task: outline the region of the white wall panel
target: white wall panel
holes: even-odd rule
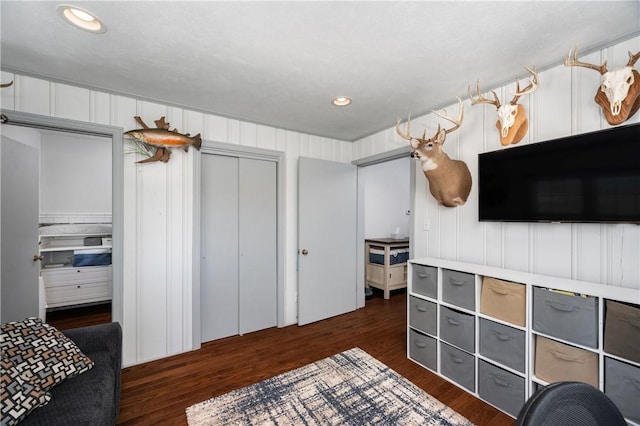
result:
[[[562,224],[530,224],[533,240],[533,253],[532,272],[544,275],[554,276],[571,279],[572,271],[572,225]]]
[[[89,121],[91,114],[90,90],[62,84],[52,84],[52,106],[51,115],[61,118],[82,121]]]
[[[534,94],[526,96],[533,96],[536,98],[535,107],[531,113],[531,123],[535,133],[535,137],[534,142],[542,141],[567,136],[571,134],[572,113],[571,106],[571,73],[569,69],[563,65],[539,73],[540,87]]]
[[[167,267],[168,256],[167,229],[167,209],[168,197],[166,184],[168,177],[166,164],[159,162],[138,165],[139,190],[137,196],[137,239],[136,244],[138,248],[137,259],[137,280],[136,284],[139,289],[140,304],[138,306],[138,344],[139,348],[138,361],[143,362],[159,358],[167,354],[167,299],[168,284]]]
[[[274,128],[262,125],[257,125],[257,140],[256,146],[263,149],[274,150],[276,149],[276,129]]]
[[[227,118],[210,115],[206,115],[204,118],[204,129],[203,138],[211,141],[220,142],[226,142],[228,139]]]
[[[458,209],[459,219],[459,251],[458,260],[466,262],[483,264],[484,260],[484,226],[478,222],[478,180],[472,178],[472,188],[466,203],[462,208]],[[455,132],[460,134],[458,149],[449,153],[450,157],[464,161],[471,172],[472,177],[477,175],[477,157],[484,149],[483,133],[484,125],[484,119],[483,108],[476,106],[472,109],[467,101],[465,104],[465,112],[463,125]]]
[[[105,93],[90,91],[90,114],[89,122],[96,123],[106,125],[110,125],[110,115],[111,105],[110,101],[111,99],[109,95]]]
[[[241,145],[255,147],[257,146],[257,125],[253,123],[241,122],[239,128],[240,133],[239,142]]]
[[[48,81],[26,76],[20,76],[16,75],[16,79],[14,83],[15,91],[16,110],[26,112],[49,116],[51,109],[50,100],[51,96],[50,89],[50,84]]]
[[[603,238],[607,232],[608,226],[599,224],[573,224],[573,245],[572,250],[574,258],[571,263],[574,265],[575,278],[582,281],[599,282],[607,282],[603,273],[604,260],[602,257],[602,248],[604,244]]]

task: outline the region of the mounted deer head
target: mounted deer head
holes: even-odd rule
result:
[[[523,139],[528,129],[528,121],[525,109],[523,105],[517,103],[520,97],[533,92],[538,88],[538,76],[536,71],[524,66],[531,74],[529,80],[529,84],[525,89],[520,89],[519,80],[516,78],[516,93],[510,103],[505,105],[501,104],[495,91],[491,91],[494,97],[492,101],[481,96],[479,81],[477,83],[477,97],[474,99],[471,94],[470,86],[468,87],[469,97],[472,106],[481,103],[487,103],[495,106],[497,110],[498,118],[496,125],[500,133],[500,141],[503,146],[517,143]]]
[[[439,123],[435,135],[427,139],[425,130],[421,138],[413,138],[410,133],[410,117],[408,118],[405,133],[400,128],[400,118],[396,125],[396,132],[404,139],[410,141],[412,149],[411,157],[419,159],[424,173],[429,183],[430,192],[440,205],[448,207],[454,207],[462,205],[466,202],[471,189],[472,181],[471,175],[467,166],[463,161],[450,159],[443,149],[446,135],[458,129],[462,123],[464,111],[463,103],[458,97],[459,105],[459,117],[455,119],[443,114],[433,111],[438,116],[454,124],[450,129],[442,129]]]
[[[615,125],[623,123],[637,112],[640,107],[640,73],[633,68],[640,57],[640,51],[634,55],[629,51],[629,59],[626,65],[613,71],[607,71],[607,60],[600,66],[592,64],[581,62],[577,60],[577,47],[570,49],[564,63],[568,67],[578,66],[596,70],[601,74],[601,83],[594,99],[597,104],[601,107],[607,121],[611,125]]]

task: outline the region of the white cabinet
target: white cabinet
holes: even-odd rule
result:
[[[45,308],[54,308],[91,303],[110,301],[112,297],[112,276],[111,253],[112,248],[110,226],[104,225],[54,225],[41,228],[40,237],[41,277],[44,283],[45,303]]]
[[[572,380],[590,383],[604,391],[618,406],[630,424],[640,424],[640,330],[640,289],[630,289],[527,273],[473,264],[430,258],[409,260],[409,284],[407,352],[409,358],[515,418],[521,407],[537,388],[552,382]]]
[[[409,239],[374,238],[376,239],[365,239],[365,266],[366,284],[370,287],[381,289],[384,291],[384,298],[389,299],[390,295],[390,291],[407,287],[407,262],[409,254]]]

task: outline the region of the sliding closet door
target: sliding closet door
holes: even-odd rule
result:
[[[239,232],[239,278],[240,305],[239,328],[240,334],[275,326],[277,321],[276,218],[276,166],[275,162],[242,158],[239,164],[239,217],[240,221]]]
[[[203,342],[271,327],[277,325],[277,222],[276,163],[270,161],[205,154],[202,158],[201,239],[201,338]]]
[[[238,184],[238,158],[213,155],[202,155],[201,241],[201,340],[204,342],[238,334],[239,297],[238,290],[239,269],[238,264],[238,201],[239,197]]]

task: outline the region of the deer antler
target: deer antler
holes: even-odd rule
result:
[[[510,103],[514,106],[522,95],[528,94],[538,89],[538,76],[535,67],[531,69],[526,66],[523,67],[528,70],[532,74],[529,78],[530,84],[524,89],[520,91],[519,81],[516,77],[516,93],[514,97]]]
[[[413,139],[410,134],[410,114],[407,120],[406,130],[407,131],[403,133],[400,129],[401,120],[402,119],[398,118],[396,126],[396,133],[404,139],[407,140],[411,141]]]
[[[477,82],[477,98],[474,99],[471,94],[470,85],[468,87],[468,92],[470,101],[472,106],[481,103],[486,103],[494,105],[498,109],[501,105],[496,93],[493,90],[492,92],[494,99],[493,101],[486,98],[482,96],[480,91],[479,80]]]
[[[602,65],[598,66],[598,65],[581,62],[577,60],[577,44],[576,47],[570,49],[565,60],[564,65],[570,67],[574,66],[578,66],[596,70],[601,74],[605,74],[608,70],[607,69],[607,60]],[[571,55],[573,51],[573,56]]]
[[[628,60],[627,66],[633,67],[640,57],[640,51],[639,51],[634,55],[630,52],[632,51],[628,51],[629,57],[629,62]]]
[[[445,109],[444,114],[442,114],[434,110],[433,112],[438,116],[454,124],[454,127],[449,129],[445,129],[445,134],[448,134],[458,129],[460,126],[463,120],[464,111],[464,107],[461,99],[457,98],[459,102],[459,112],[457,120],[447,115]],[[436,133],[437,135],[440,131],[440,125],[438,125],[438,130]]]
[[[447,115],[445,110],[443,114],[438,112],[434,110],[433,112],[440,117],[454,124],[454,127],[449,129],[445,129],[445,134],[448,134],[458,129],[461,124],[463,119],[464,109],[461,99],[457,98],[458,99],[460,108],[457,120]],[[410,125],[410,115],[407,120],[406,131],[405,133],[400,129],[401,119],[398,119],[396,125],[396,133],[404,139],[409,141],[416,140],[420,142],[426,142],[426,129],[423,133],[422,138],[416,138],[411,136]],[[438,122],[438,128],[435,134],[439,134],[441,130],[440,124]]]

